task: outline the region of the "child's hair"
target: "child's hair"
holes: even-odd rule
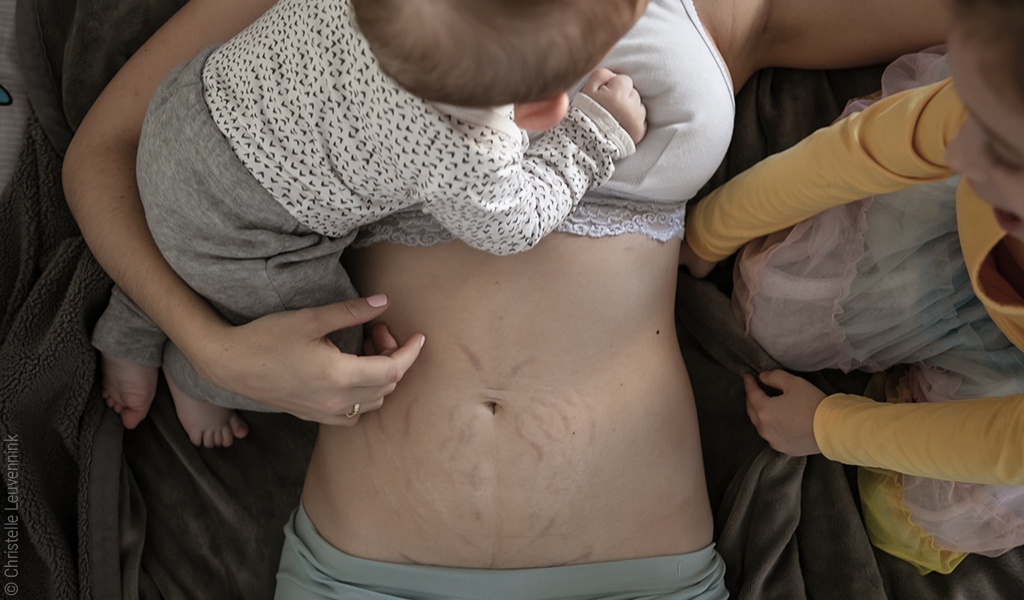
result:
[[[1013,92],[1019,102],[1024,105],[1024,0],[953,0],[955,24],[960,27],[965,27],[972,37],[984,42],[989,47],[985,75],[992,85],[1009,89]]]
[[[633,24],[639,0],[352,0],[357,22],[384,71],[410,92],[428,100],[469,107],[487,107],[549,99],[566,91],[595,67]]]

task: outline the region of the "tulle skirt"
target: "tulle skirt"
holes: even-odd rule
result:
[[[733,308],[748,332],[785,367],[803,372],[825,369],[881,371],[900,364],[911,365],[902,390],[903,400],[937,402],[968,398],[998,397],[1024,393],[1024,354],[995,326],[972,288],[958,239],[955,200],[959,176],[832,208],[801,223],[747,244],[736,263]],[[995,556],[1024,542],[1024,488],[958,483],[904,475],[902,479],[902,501],[914,522],[933,538],[937,548]],[[882,97],[949,77],[949,69],[943,48],[903,57],[884,72]],[[858,100],[849,105],[845,114],[865,108],[873,100]]]

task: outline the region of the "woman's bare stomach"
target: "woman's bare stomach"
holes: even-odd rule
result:
[[[594,240],[556,233],[524,255],[493,257],[458,243],[416,248],[380,244],[347,257],[354,282],[364,295],[387,292],[391,306],[382,318],[400,342],[417,331],[427,336],[421,355],[380,410],[362,415],[354,427],[321,427],[306,481],[302,502],[321,536],[348,554],[381,561],[481,568],[524,568],[686,553],[709,545],[712,529],[691,387],[676,340],[673,309],[678,245],[631,235]]]

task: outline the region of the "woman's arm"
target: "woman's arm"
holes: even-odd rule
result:
[[[191,0],[149,39],[121,69],[92,106],[75,135],[65,157],[63,179],[67,201],[91,250],[113,279],[174,339],[189,340],[188,331],[182,331],[183,326],[208,330],[225,327],[223,320],[176,275],[160,254],[146,224],[135,178],[136,151],[144,117],[150,100],[156,88],[169,71],[213,43],[226,41],[258,17],[273,4],[273,0]]]
[[[149,39],[110,82],[82,122],[65,156],[63,178],[66,197],[85,239],[99,262],[125,291],[179,347],[204,378],[228,390],[303,418],[324,422],[347,423],[343,412],[353,403],[346,398],[380,397],[389,393],[417,356],[423,336],[414,336],[389,356],[355,357],[341,354],[324,336],[331,331],[376,318],[386,307],[372,307],[364,300],[272,315],[240,327],[232,327],[176,275],[161,255],[146,224],[135,178],[136,151],[145,113],[155,89],[170,70],[212,44],[228,40],[270,8],[274,0],[191,0]]]
[[[702,21],[717,45],[732,75],[735,89],[739,90],[753,73],[762,68],[775,66],[812,69],[849,67],[891,61],[900,55],[944,42],[949,19],[949,8],[946,0],[694,0]]]
[[[122,68],[101,94],[81,124],[66,154],[63,175],[64,188],[68,203],[91,250],[113,279],[174,339],[189,340],[181,328],[186,320],[190,328],[214,329],[224,325],[219,316],[178,278],[160,254],[146,225],[135,178],[136,151],[145,113],[155,89],[170,70],[212,44],[225,41],[249,24],[273,4],[273,0],[192,0],[155,33]],[[181,319],[179,315],[192,315],[189,319]]]

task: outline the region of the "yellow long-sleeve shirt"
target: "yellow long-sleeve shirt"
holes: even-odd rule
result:
[[[950,79],[932,85],[897,94],[812,135],[793,148],[769,158],[740,175],[699,203],[688,217],[686,237],[695,253],[714,262],[729,256],[749,240],[786,228],[836,205],[930,181],[945,179],[955,174],[945,161],[945,152],[967,115]],[[1024,485],[1024,395],[931,404],[885,404],[859,396],[839,394],[826,398],[815,412],[814,437],[825,456],[839,462],[884,468],[925,477],[981,483]],[[956,206],[961,246],[974,289],[995,323],[1018,348],[1024,349],[1024,302],[996,268],[993,251],[1006,234],[998,225],[990,209],[963,179],[957,191]]]

